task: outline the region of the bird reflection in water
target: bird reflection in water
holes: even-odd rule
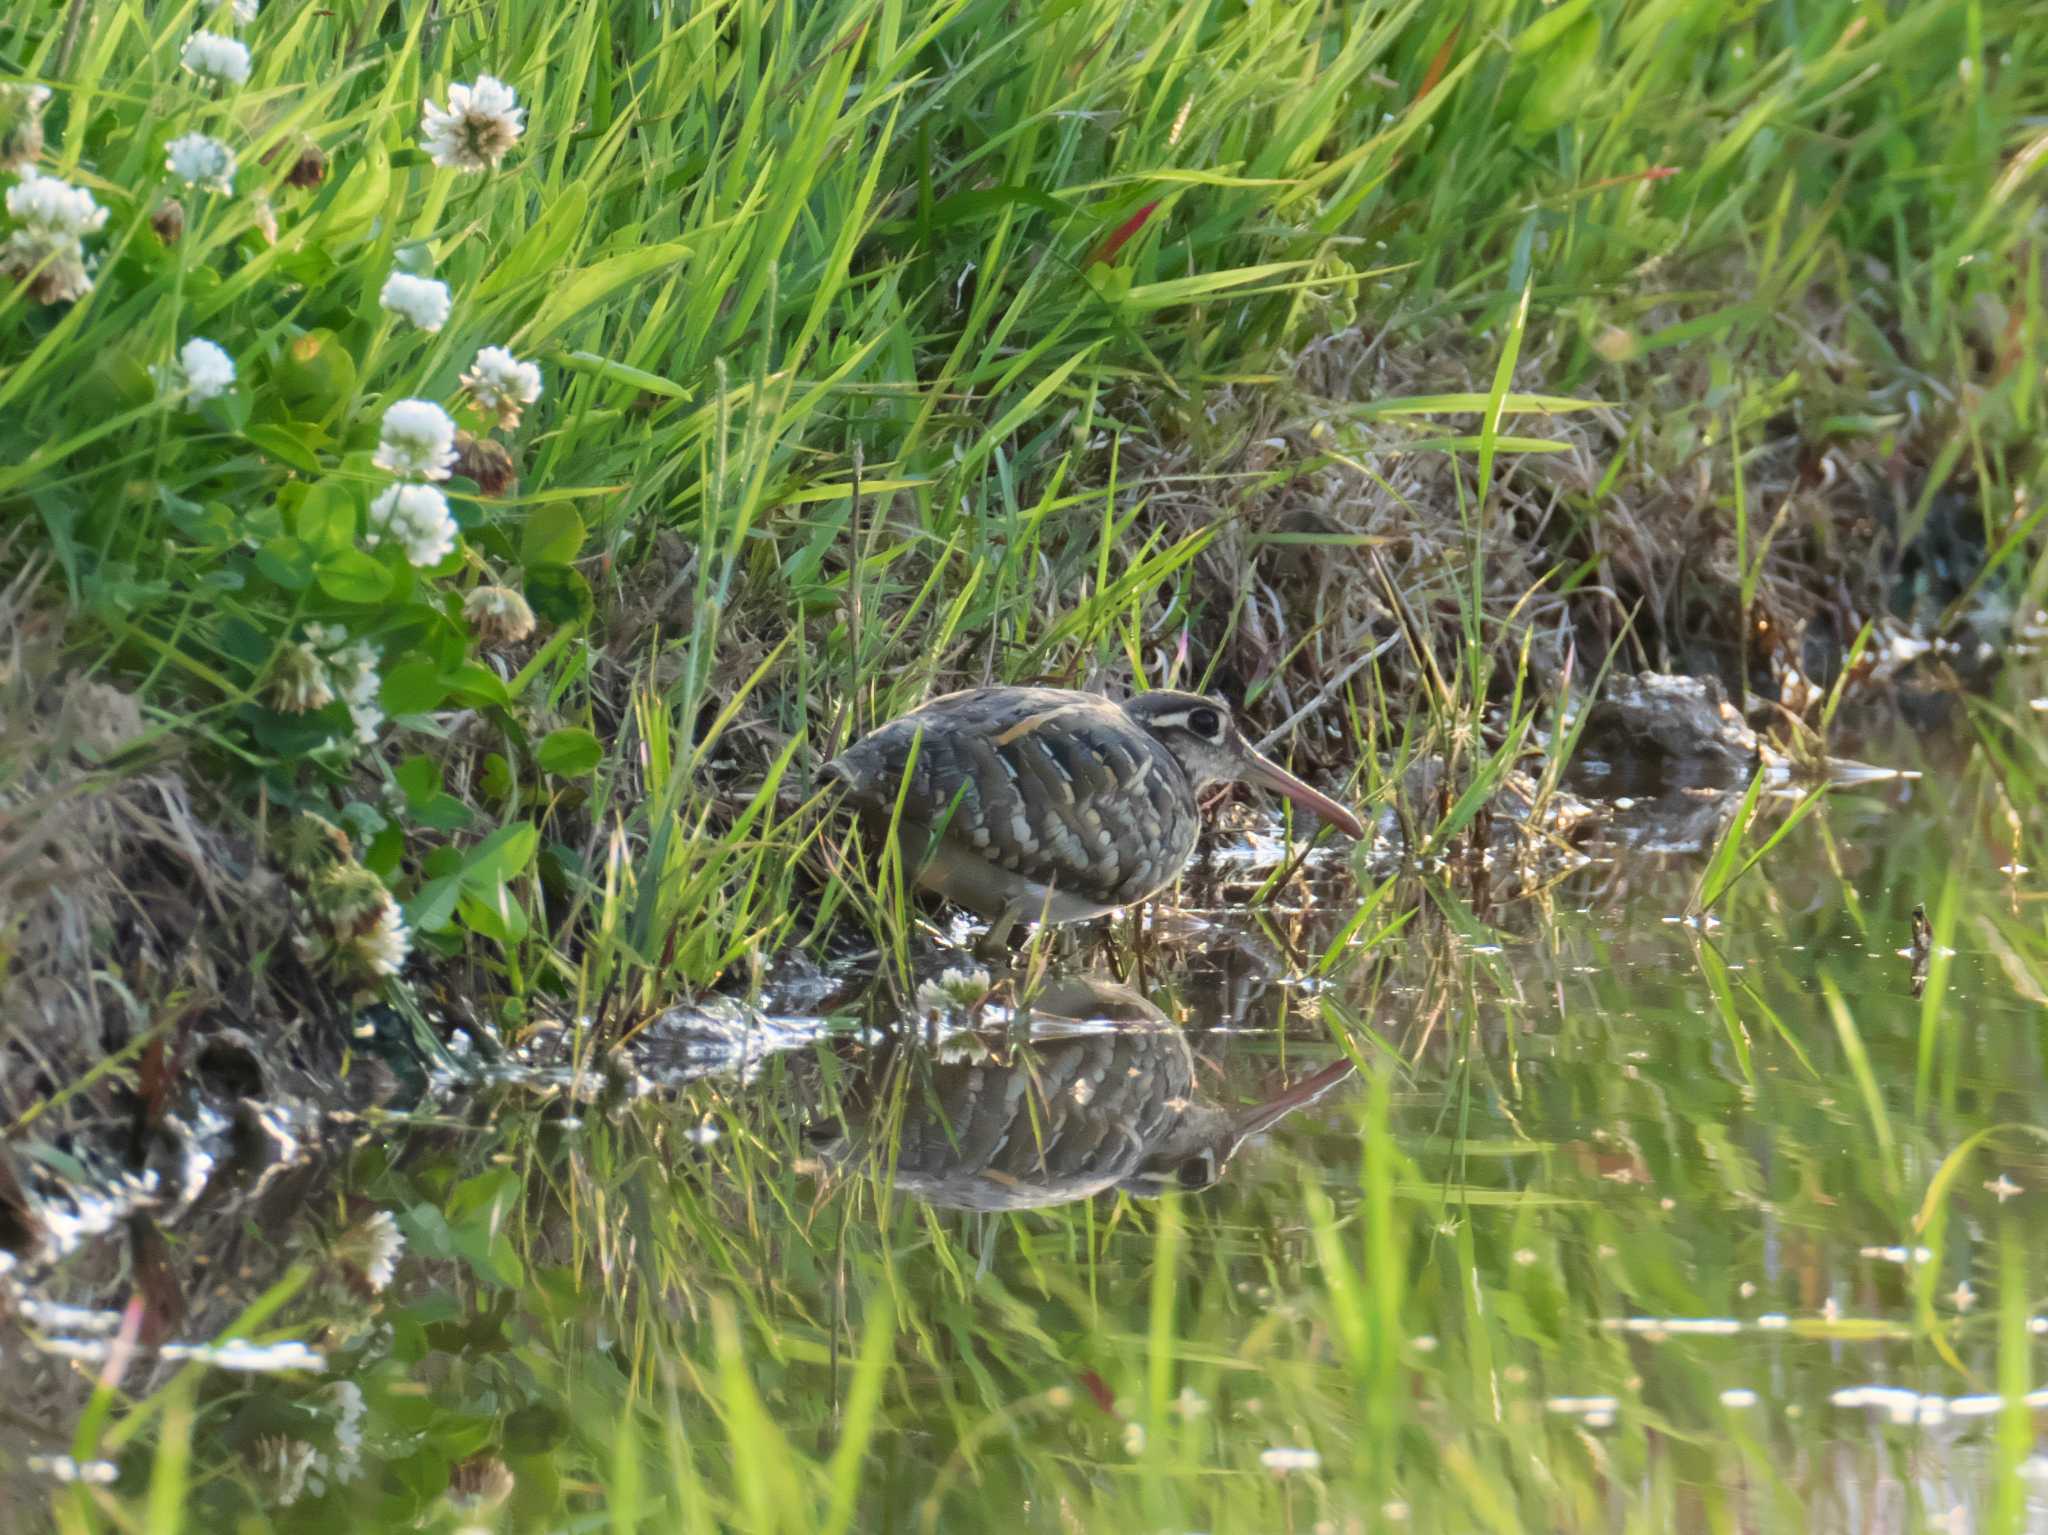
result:
[[[881,1050],[847,1089],[842,1116],[812,1125],[806,1135],[827,1164],[868,1170],[935,1206],[989,1212],[1029,1209],[1081,1200],[1112,1189],[1143,1195],[1211,1187],[1246,1141],[1325,1095],[1353,1072],[1349,1060],[1327,1066],[1258,1104],[1233,1108],[1201,1098],[1189,1039],[1157,1007],[1128,987],[1104,979],[1080,978],[1051,983],[1033,997],[1028,1031],[956,1036],[938,1051],[905,1041]]]

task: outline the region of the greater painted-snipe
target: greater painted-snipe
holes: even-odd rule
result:
[[[1120,702],[1087,692],[1033,687],[988,687],[946,694],[876,729],[824,766],[822,775],[843,785],[849,799],[872,823],[896,824],[903,853],[920,883],[993,922],[988,942],[999,947],[1018,921],[1074,922],[1099,916],[1152,896],[1177,877],[1195,850],[1201,791],[1220,782],[1268,787],[1358,839],[1365,833],[1355,814],[1266,758],[1244,738],[1224,702],[1174,690],[1146,692]]]

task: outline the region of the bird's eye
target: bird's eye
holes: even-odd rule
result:
[[[1198,708],[1189,712],[1187,719],[1188,727],[1197,735],[1212,741],[1220,738],[1222,726],[1221,718],[1217,710],[1206,708]]]
[[[1217,1179],[1218,1173],[1214,1152],[1206,1150],[1182,1162],[1177,1170],[1178,1182],[1183,1189],[1192,1191],[1209,1188]]]

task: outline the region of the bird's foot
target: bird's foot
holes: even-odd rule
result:
[[[1019,925],[1016,913],[1004,913],[973,943],[972,950],[977,960],[1006,972],[1011,968],[1014,950],[1013,938]]]

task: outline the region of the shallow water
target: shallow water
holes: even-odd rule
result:
[[[165,1169],[151,1193],[82,1221],[73,1256],[35,1273],[14,1354],[36,1360],[41,1407],[14,1414],[0,1456],[20,1507],[146,1493],[168,1437],[190,1434],[197,1506],[292,1528],[424,1527],[1111,1530],[2048,1530],[2048,1454],[2035,1446],[2048,1337],[2048,1103],[2039,749],[1990,725],[1999,751],[1861,741],[1858,756],[1930,775],[1835,792],[1704,916],[1688,910],[1706,855],[1643,851],[1700,839],[1638,816],[1536,871],[1537,895],[1457,858],[1381,885],[1375,854],[1320,854],[1255,913],[1236,901],[1288,853],[1274,826],[1241,827],[1188,886],[1186,908],[1055,949],[1025,982],[980,981],[937,940],[898,981],[853,937],[833,960],[784,960],[758,995],[675,1009],[596,1067],[572,1019],[498,1060],[462,1039],[436,1074],[343,1120],[317,1176],[278,1156],[207,1213],[207,1165]],[[119,1303],[154,1271],[129,1209],[153,1209],[184,1320],[157,1338]],[[74,1433],[92,1380],[119,1377],[105,1438]],[[251,1347],[190,1354],[262,1295]],[[387,1289],[375,1285],[382,1213],[406,1239]],[[1925,997],[1913,996],[1914,907],[1932,918]],[[94,1258],[93,1220],[133,1238],[118,1259]],[[1268,1126],[1250,1107],[1306,1085],[1303,1102]]]

